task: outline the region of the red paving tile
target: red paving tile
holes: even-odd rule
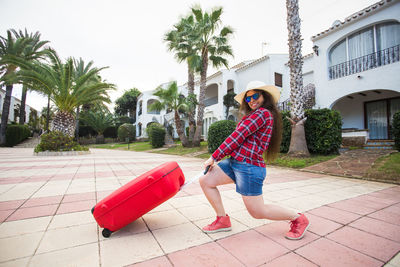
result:
[[[343,226],[343,225],[327,219],[308,213],[304,214],[307,216],[310,222],[310,226],[308,230],[309,231],[316,234],[320,236],[324,236],[334,231]]]
[[[71,213],[74,212],[85,211],[85,210],[89,211],[95,206],[96,202],[95,200],[86,200],[86,201],[64,203],[62,203],[57,211],[57,214]]]
[[[91,200],[95,200],[96,198],[96,194],[95,192],[91,192],[89,193],[85,193],[71,194],[65,195],[62,201],[62,203],[73,202],[80,201]]]
[[[382,266],[383,262],[379,261],[354,250],[346,247],[333,241],[321,238],[295,251],[298,254],[306,258],[316,264],[320,266],[328,267],[347,266],[351,267],[358,266],[367,266],[371,267],[376,266]]]
[[[150,260],[135,264],[126,266],[127,267],[172,267],[173,265],[171,264],[166,256],[161,256],[163,257],[160,257]]]
[[[380,190],[382,191],[375,192],[368,194],[374,197],[385,199],[391,200],[395,201],[400,202],[399,195],[399,193],[394,191]]]
[[[54,204],[58,204],[61,202],[62,196],[53,196],[51,197],[47,197],[33,198],[29,199],[25,202],[21,208],[33,207],[38,206],[49,205]]]
[[[0,211],[7,210],[14,210],[20,206],[26,200],[16,200],[12,201],[6,201],[0,202]]]
[[[345,224],[347,224],[361,217],[360,215],[332,207],[328,206],[323,206],[309,211],[307,212],[327,219],[328,219],[338,223]]]
[[[361,215],[366,215],[373,212],[377,210],[377,209],[364,206],[362,206],[362,202],[356,201],[351,199],[349,200],[345,200],[330,204],[328,206],[346,211]]]
[[[235,257],[215,242],[211,242],[206,244],[183,250],[173,253],[169,254],[168,257],[171,261],[173,265],[178,267],[180,266],[185,267],[189,266],[193,267],[198,266],[227,266],[225,267],[243,266],[243,263],[239,262]]]
[[[291,250],[296,249],[319,238],[319,236],[314,234],[315,233],[307,232],[301,240],[288,240],[283,236],[289,231],[290,227],[288,222],[282,221],[278,221],[280,222],[276,222],[270,223],[253,229],[260,233],[273,240],[279,244]]]
[[[223,247],[237,258],[248,266],[257,266],[268,262],[289,252],[289,250],[261,234],[253,230],[250,230],[245,232],[234,235],[217,241],[217,243]]]
[[[400,242],[400,226],[384,222],[384,221],[379,220],[372,218],[366,217],[364,217],[348,225],[354,227],[373,234],[398,242]]]
[[[393,224],[395,224],[400,225],[400,213],[392,212],[390,211],[394,209],[393,208],[391,209],[384,209],[368,215],[368,217],[370,217],[387,222]]]
[[[28,177],[25,177],[21,178],[1,178],[0,180],[0,184],[15,184],[24,182],[27,178]]]
[[[14,211],[14,209],[12,210],[1,210],[0,213],[0,223],[1,223],[7,219],[7,217],[11,215]]]
[[[276,266],[283,267],[316,267],[317,265],[294,253],[289,253],[287,254],[275,259],[272,261],[266,264],[259,266],[262,267],[278,267]]]
[[[385,262],[391,259],[400,249],[400,243],[395,242],[372,234],[359,230],[355,228],[346,226],[333,233],[328,235],[327,238],[332,240],[363,253],[380,260]]]
[[[58,205],[47,205],[45,206],[39,206],[35,207],[21,208],[15,211],[7,220],[8,221],[20,220],[29,218],[33,218],[54,215],[57,209]]]

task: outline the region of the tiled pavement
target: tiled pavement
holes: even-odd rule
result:
[[[32,148],[0,148],[0,266],[201,266],[383,266],[400,266],[400,186],[269,167],[264,192],[265,201],[305,212],[311,221],[310,229],[304,239],[297,241],[286,240],[283,236],[289,227],[288,223],[254,219],[249,216],[239,196],[232,185],[221,187],[222,195],[227,210],[232,219],[233,231],[224,233],[206,234],[201,231],[201,227],[213,219],[214,214],[197,183],[191,185],[171,199],[107,239],[103,237],[90,212],[95,203],[133,178],[164,162],[174,160],[178,162],[187,179],[201,171],[203,159],[156,154],[92,149],[92,154],[76,156],[42,157],[32,156]]]

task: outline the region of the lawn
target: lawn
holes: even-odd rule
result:
[[[294,158],[290,157],[286,154],[281,153],[277,159],[273,162],[268,165],[276,166],[293,168],[298,169],[303,168],[323,162],[334,158],[338,156],[339,155],[311,155],[310,157],[306,158]]]
[[[369,169],[367,174],[368,178],[372,178],[377,180],[390,182],[394,182],[398,184],[400,183],[400,152],[396,152],[386,156],[379,158],[371,168]]]

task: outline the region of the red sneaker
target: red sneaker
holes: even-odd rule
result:
[[[202,228],[205,233],[213,233],[225,231],[230,231],[231,229],[231,225],[230,218],[227,214],[226,216],[217,216],[216,220],[212,223]]]
[[[292,221],[291,222],[291,227],[290,231],[284,236],[288,239],[294,240],[298,240],[302,238],[310,225],[309,221],[304,214],[299,213],[300,215],[298,218]]]

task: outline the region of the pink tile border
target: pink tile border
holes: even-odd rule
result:
[[[17,210],[9,217],[8,217],[6,221],[12,221],[25,219],[29,218],[33,218],[46,216],[50,216],[54,215],[57,209],[58,205],[47,205],[45,206],[41,206],[25,208],[21,208]]]

